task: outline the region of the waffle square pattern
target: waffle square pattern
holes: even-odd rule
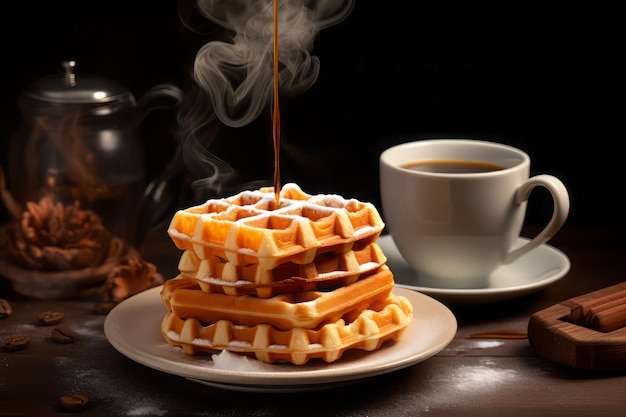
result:
[[[232,197],[208,201],[201,205],[178,211],[173,217],[168,232],[177,247],[184,250],[193,250],[200,259],[209,259],[215,256],[222,256],[235,265],[244,265],[252,262],[260,264],[263,269],[269,270],[284,262],[292,261],[298,264],[311,263],[318,253],[330,250],[347,252],[357,240],[376,240],[385,226],[374,205],[353,199],[345,199],[337,195],[320,195],[312,196],[303,192],[296,184],[285,184],[280,193],[278,208],[273,188],[262,188],[256,191],[245,191]]]

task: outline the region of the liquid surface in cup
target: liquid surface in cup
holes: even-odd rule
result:
[[[497,171],[505,168],[488,162],[468,160],[424,160],[422,161],[414,161],[402,164],[399,166],[402,168],[420,172],[443,173],[480,173]]]

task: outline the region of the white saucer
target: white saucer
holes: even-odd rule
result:
[[[562,278],[570,270],[570,260],[563,252],[549,245],[545,244],[531,251],[509,265],[501,266],[491,275],[488,287],[476,289],[442,289],[422,284],[417,274],[406,262],[398,250],[391,236],[385,235],[378,239],[379,245],[387,257],[387,263],[393,273],[396,284],[400,287],[418,291],[443,301],[462,304],[498,302],[520,297],[533,293]],[[529,239],[519,237],[517,243],[518,247]]]
[[[253,370],[217,369],[210,355],[189,356],[167,343],[161,334],[160,325],[166,311],[160,297],[161,287],[155,287],[132,297],[117,305],[108,315],[104,324],[105,335],[113,347],[127,357],[139,363],[157,370],[187,378],[203,384],[230,390],[261,392],[293,392],[325,389],[347,384],[405,368],[430,358],[446,347],[456,334],[457,322],[451,311],[439,301],[420,293],[401,288],[394,288],[394,294],[405,296],[414,307],[414,319],[398,342],[390,343],[373,352],[348,351],[336,362],[311,361],[305,365],[279,364],[268,364],[249,359],[255,363]]]

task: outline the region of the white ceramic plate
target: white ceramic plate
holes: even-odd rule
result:
[[[161,335],[160,326],[166,311],[160,299],[161,287],[156,287],[129,298],[118,305],[107,316],[104,326],[106,337],[115,349],[132,360],[154,369],[183,377],[211,386],[240,391],[271,392],[283,392],[306,391],[330,388],[398,370],[426,360],[446,347],[456,334],[457,322],[451,311],[437,300],[414,291],[396,287],[393,293],[406,297],[414,307],[414,319],[398,342],[390,343],[373,352],[348,351],[336,362],[311,361],[305,365],[277,364],[267,364],[251,359],[260,369],[245,370],[239,369],[218,369],[209,355],[188,356],[181,349],[170,346]]]
[[[427,286],[421,283],[417,274],[402,257],[391,236],[386,235],[379,238],[378,242],[387,258],[387,262],[394,275],[395,282],[399,287],[415,290],[429,295],[442,301],[464,304],[498,302],[520,297],[533,293],[562,278],[570,270],[570,260],[563,252],[547,244],[542,245],[519,258],[509,265],[502,266],[492,273],[487,288],[469,289],[446,289]],[[529,240],[518,237],[517,247]]]

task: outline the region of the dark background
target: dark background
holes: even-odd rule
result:
[[[599,225],[614,229],[617,235],[624,227],[622,197],[626,184],[623,155],[625,96],[624,24],[618,11],[589,5],[583,10],[516,10],[513,5],[506,12],[448,9],[443,12],[423,9],[419,3],[359,0],[346,21],[320,32],[314,52],[321,60],[320,77],[311,89],[299,97],[282,101],[283,151],[281,157],[283,182],[296,181],[308,192],[334,192],[379,204],[378,157],[384,148],[400,142],[429,137],[469,137],[493,140],[517,146],[531,154],[533,174],[551,173],[563,179],[571,194],[570,225]],[[181,23],[177,1],[131,1],[103,1],[2,2],[2,84],[0,126],[3,165],[7,163],[6,146],[21,117],[15,99],[27,82],[59,71],[61,60],[77,59],[80,71],[118,80],[139,97],[155,84],[166,82],[187,86],[195,53],[201,45],[221,35],[218,28],[204,24],[205,35],[193,33]],[[247,128],[226,134],[220,153],[249,180],[272,178],[272,151],[270,118],[264,118]],[[159,115],[149,118],[141,131],[150,155],[149,176],[157,175],[177,143],[167,135],[175,123],[175,116]],[[529,222],[543,222],[550,205],[540,197],[530,208]]]

